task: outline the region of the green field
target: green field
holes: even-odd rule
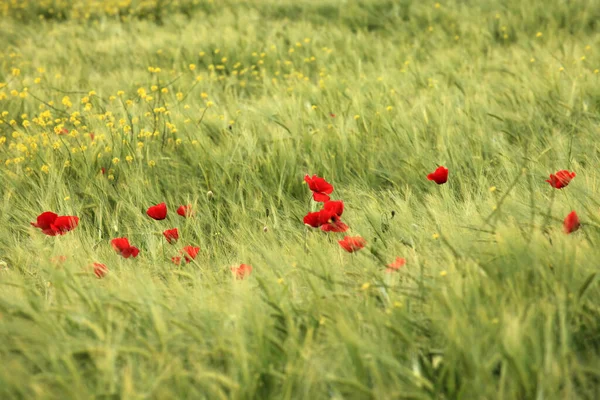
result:
[[[445,2],[401,0],[0,0],[0,399],[596,399],[600,397],[600,6],[597,0],[450,0]],[[343,200],[347,233],[327,232],[304,224],[304,216],[325,206],[314,201],[304,175],[323,177],[333,185],[332,200]],[[122,258],[110,241],[125,237],[140,251],[137,257]],[[577,173],[567,187],[557,189],[545,181],[562,169]],[[30,224],[46,210],[69,217],[38,229]],[[337,243],[346,236],[363,238],[367,246],[350,254]],[[146,209],[163,201],[169,210],[165,220],[150,219]],[[448,182],[438,185],[426,177],[440,165],[449,169]],[[567,235],[563,220],[575,210],[581,226]],[[180,240],[169,245],[162,231],[177,227]],[[178,206],[190,204],[190,216],[177,215]],[[396,270],[386,267],[399,257],[407,262]],[[200,247],[193,260],[183,248]],[[253,266],[250,272],[231,271],[243,264]]]

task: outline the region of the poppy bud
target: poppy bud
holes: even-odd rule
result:
[[[214,195],[212,191],[210,189],[207,193],[207,197],[210,201],[212,199]]]
[[[265,225],[263,228],[263,232],[267,232],[268,231],[268,227]]]

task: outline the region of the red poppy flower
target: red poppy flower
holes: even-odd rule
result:
[[[95,262],[97,263],[93,263],[93,267],[94,273],[97,277],[98,278],[102,278],[108,273],[108,269],[106,265],[99,263]]]
[[[388,268],[386,270],[387,274],[392,272],[397,271],[406,264],[406,259],[399,257],[397,257],[395,261],[392,263],[387,265]]]
[[[75,216],[58,216],[51,227],[57,234],[62,235],[74,229],[78,226],[79,222],[79,218]]]
[[[133,257],[134,258],[138,256],[139,252],[138,248],[130,245],[128,239],[123,237],[124,238],[116,238],[111,241],[112,246],[119,254],[125,258]]]
[[[44,234],[51,236],[62,235],[76,228],[79,222],[79,218],[75,216],[59,216],[55,213],[47,211],[38,216],[36,222],[32,222],[31,225],[41,229]]]
[[[324,203],[323,209],[332,212],[336,215],[340,217],[343,213],[344,209],[344,205],[343,201],[339,200],[341,201],[328,201]]]
[[[575,211],[572,211],[564,220],[564,225],[563,223],[565,233],[569,234],[576,231],[580,228],[580,222],[578,217]]]
[[[181,205],[177,210],[177,214],[183,217],[187,217],[191,215],[191,211],[192,206],[189,204],[187,205]]]
[[[106,168],[103,167],[102,166],[100,170],[102,175],[104,175],[106,172]]]
[[[157,205],[149,207],[147,211],[147,215],[152,218],[156,220],[162,220],[166,218],[167,214],[167,207],[165,203],[164,202]]]
[[[561,189],[567,186],[570,182],[576,175],[575,172],[570,172],[567,170],[560,170],[554,174],[550,174],[550,179],[546,181],[553,187],[557,189]]]
[[[448,178],[448,169],[442,166],[439,166],[434,172],[427,175],[427,179],[431,181],[431,180],[437,183],[438,185],[446,183]]]
[[[236,277],[236,279],[243,279],[247,276],[249,276],[252,271],[252,266],[246,264],[242,264],[238,267],[231,267],[231,271],[233,272]]]
[[[320,211],[318,212],[310,212],[305,216],[303,220],[304,224],[308,225],[312,227],[316,228],[320,227],[323,223],[325,223],[322,219],[324,214]]]
[[[308,185],[311,191],[313,191],[313,199],[317,202],[325,202],[329,201],[330,197],[328,195],[332,193],[334,189],[332,185],[330,184],[324,179],[315,175],[314,174],[312,178],[307,175],[303,178]]]
[[[334,118],[337,116],[333,113],[330,113],[330,115],[333,119]]]
[[[42,232],[46,234],[51,236],[55,236],[56,234],[52,228],[52,225],[57,218],[58,218],[58,214],[48,211],[44,212],[38,216],[36,222],[31,222],[31,225],[42,230]]]
[[[69,133],[69,130],[65,128],[62,128],[58,133],[58,135],[64,135]]]
[[[183,254],[185,259],[186,263],[188,263],[195,259],[200,250],[200,247],[186,246],[182,249],[182,254]],[[183,252],[187,253],[187,255],[183,253]]]
[[[326,222],[322,224],[321,229],[326,232],[345,232],[350,228],[340,220],[342,214],[344,210],[344,205],[343,201],[329,201],[324,203],[324,207],[322,211],[322,219],[326,219]]]
[[[181,257],[177,256],[175,256],[171,258],[172,262],[176,265],[180,265],[181,261]]]
[[[341,221],[338,215],[334,212],[330,210],[321,210],[318,212],[310,212],[304,217],[303,222],[308,225],[314,228],[320,228],[324,231],[329,232],[344,232],[350,228],[347,225]]]
[[[174,243],[179,239],[179,235],[177,227],[172,229],[164,230],[163,234],[169,244],[173,244]]]
[[[321,226],[321,230],[327,232],[344,232],[349,229],[348,225],[341,221],[340,216],[332,210],[321,210],[322,218],[325,222]]]
[[[94,134],[93,132],[89,134],[91,140],[94,141],[95,137],[95,132]]]
[[[324,205],[323,209],[317,212],[310,212],[304,217],[303,221],[305,224],[315,228],[319,228],[326,232],[346,232],[349,228],[346,224],[341,221],[340,218],[343,213],[344,207],[343,201],[326,201]]]
[[[344,240],[339,240],[338,242],[343,249],[350,253],[357,251],[361,249],[366,245],[366,241],[361,237],[359,236],[355,237],[351,237],[347,236],[342,239]]]

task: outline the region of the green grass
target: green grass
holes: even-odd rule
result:
[[[600,147],[600,8],[592,0],[510,0],[430,2],[363,0],[95,1],[0,1],[0,399],[274,398],[540,399],[594,399],[600,396],[600,289],[596,276],[600,263]],[[344,221],[368,243],[364,249],[349,255],[336,242],[344,236],[304,227],[303,215],[318,208],[303,180],[305,173],[321,175],[334,185],[333,198],[345,201]],[[47,210],[80,217],[80,226],[64,236],[48,237],[28,223]],[[138,259],[123,259],[111,248],[110,239],[124,236],[141,249]],[[549,175],[564,168],[578,173],[568,187],[557,191],[545,182]],[[175,266],[170,260],[184,244],[202,247],[194,262]],[[149,206],[165,201],[170,211],[166,221],[153,221],[144,214]],[[440,164],[450,169],[449,183],[438,186],[425,177]],[[563,232],[563,218],[575,209],[583,226],[569,236]],[[250,277],[236,281],[229,268],[244,263],[254,266]],[[177,245],[166,244],[161,231],[177,226],[181,237]],[[179,205],[191,203],[196,216],[184,220],[174,212]],[[384,269],[398,256],[408,261],[400,271],[388,275]],[[98,280],[88,265],[104,262],[111,272]]]

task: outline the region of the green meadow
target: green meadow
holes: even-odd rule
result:
[[[446,1],[378,0],[0,0],[0,399],[600,399],[600,65],[600,4],[593,0],[450,0]],[[331,201],[343,201],[344,210],[311,227],[304,217],[326,206],[315,201],[305,175],[322,177],[332,185]],[[449,170],[447,182],[438,184],[426,177],[441,165]],[[166,219],[150,218],[147,208],[166,203]],[[339,243],[347,235],[365,246],[350,253]],[[563,169],[576,174],[568,181],[550,177]],[[350,228],[345,232],[325,231],[340,220]],[[162,231],[176,228],[179,240],[169,242]],[[112,239],[127,238],[131,247],[119,248]]]

